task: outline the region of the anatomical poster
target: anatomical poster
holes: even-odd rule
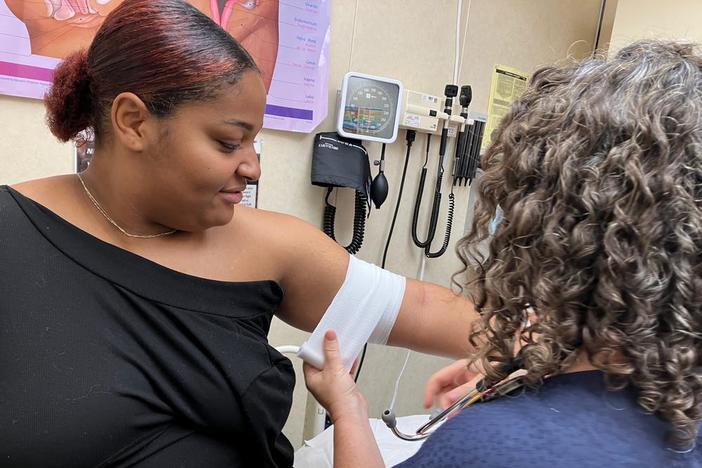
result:
[[[95,137],[92,129],[86,129],[80,133],[74,143],[75,153],[75,170],[77,174],[87,169],[91,161],[95,151]]]
[[[330,0],[187,0],[235,37],[252,55],[262,73],[268,92],[264,128],[310,132],[327,116],[327,59],[329,44]],[[54,67],[71,52],[88,47],[105,16],[124,0],[0,0],[0,94],[39,99],[43,97],[51,83]]]

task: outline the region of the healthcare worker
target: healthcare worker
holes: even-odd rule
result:
[[[479,263],[476,281],[469,286],[482,317],[470,335],[476,349],[469,358],[438,372],[428,383],[425,403],[456,400],[455,391],[472,376],[466,372],[468,362],[477,362],[486,373],[477,401],[497,395],[515,370],[521,370],[518,389],[500,398],[471,405],[443,424],[402,467],[633,467],[701,467],[699,428],[702,413],[702,56],[696,46],[671,42],[642,41],[623,48],[609,59],[594,58],[560,68],[551,66],[535,72],[528,88],[504,117],[482,162],[484,170],[471,233],[459,244],[460,257],[468,269]],[[334,467],[384,467],[369,427],[365,401],[338,359],[339,345],[332,331],[325,340],[326,364],[321,371],[305,365],[307,386],[328,410],[334,423]],[[499,205],[504,215],[493,236],[489,237],[489,225]],[[489,255],[479,261],[478,243],[489,238]]]

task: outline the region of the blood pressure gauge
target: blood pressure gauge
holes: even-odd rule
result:
[[[351,138],[389,143],[394,142],[397,136],[399,123],[400,98],[402,95],[403,87],[401,82],[397,80],[354,72],[349,72],[345,76],[343,81],[337,126],[337,131],[340,135]]]

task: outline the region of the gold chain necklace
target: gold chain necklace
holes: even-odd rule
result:
[[[98,211],[102,214],[105,219],[126,236],[133,238],[147,239],[167,236],[175,233],[177,230],[172,230],[155,234],[146,235],[134,234],[128,232],[116,223],[101,206],[87,187],[80,173],[75,175],[77,175],[86,194]]]

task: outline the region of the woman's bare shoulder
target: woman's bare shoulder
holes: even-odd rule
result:
[[[10,187],[26,197],[46,207],[55,212],[60,212],[62,207],[66,207],[66,200],[73,196],[75,188],[73,181],[76,175],[61,175],[25,181],[10,185]]]

